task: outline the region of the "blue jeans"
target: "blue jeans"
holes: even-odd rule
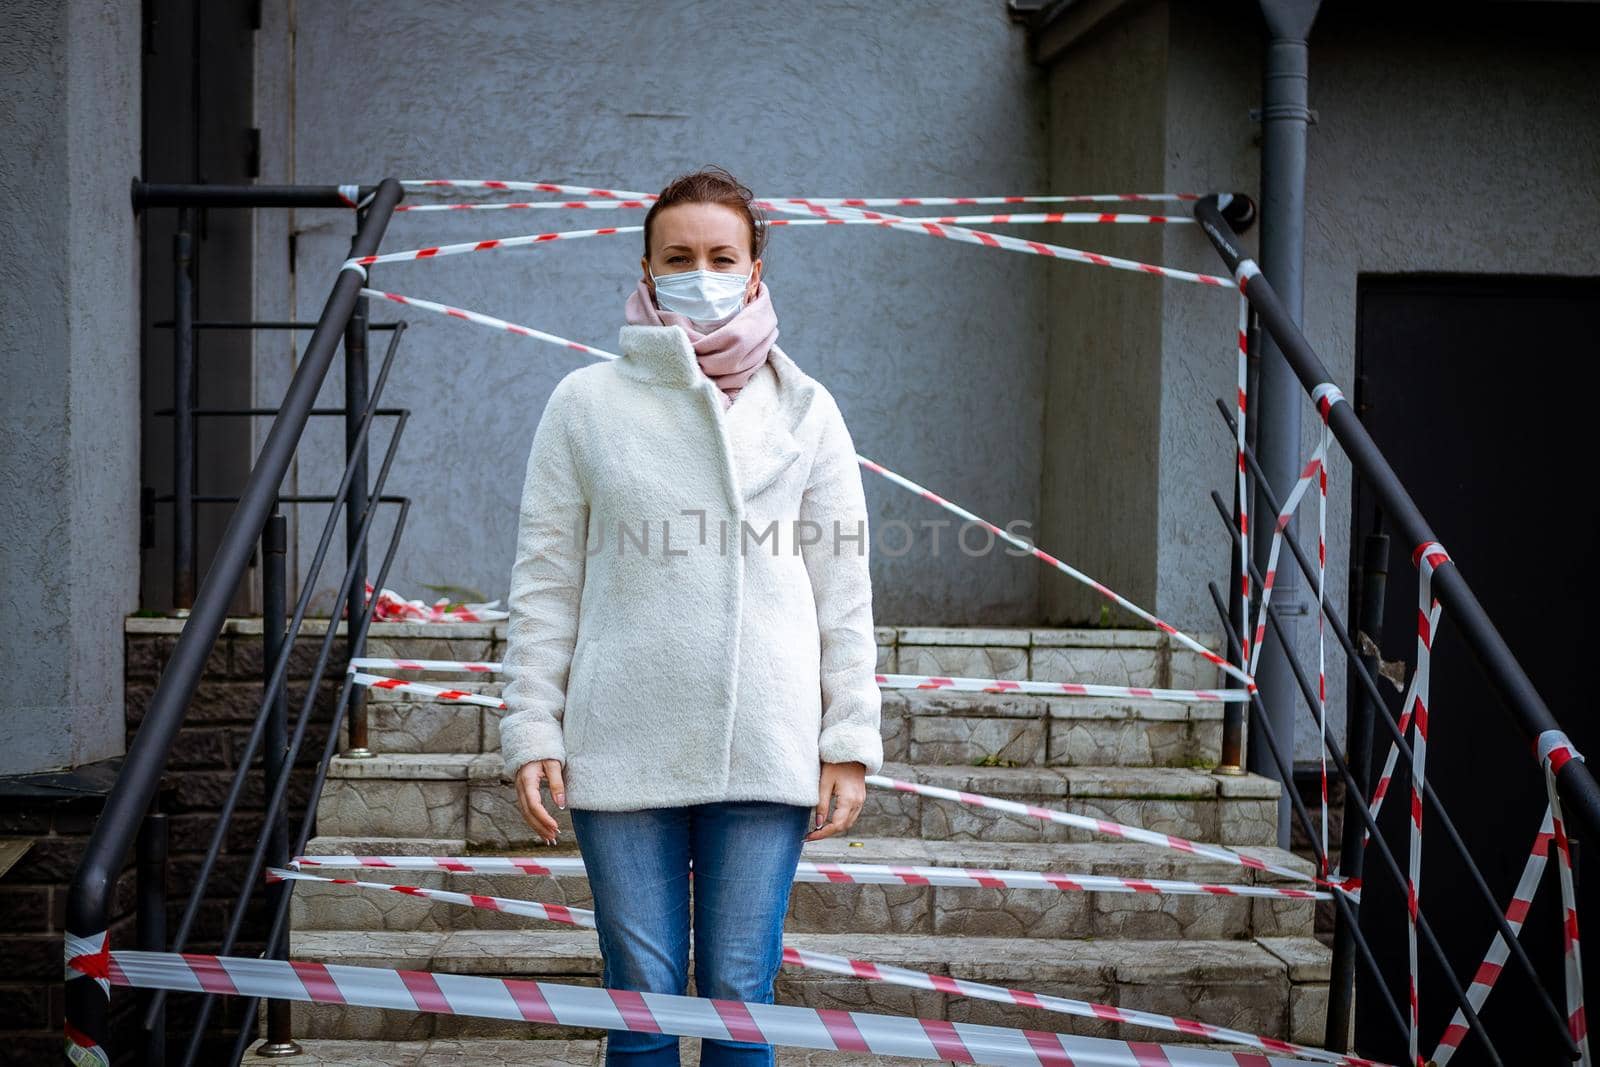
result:
[[[772,1004],[773,984],[782,959],[782,928],[804,835],[811,830],[811,807],[764,801],[730,801],[626,811],[569,810],[592,893],[606,988],[686,995],[689,956],[691,860],[693,864],[694,978],[697,996]],[[677,1035],[607,1030],[605,1067],[678,1067],[680,1040]],[[741,1067],[776,1063],[772,1045],[703,1037],[701,1067]]]

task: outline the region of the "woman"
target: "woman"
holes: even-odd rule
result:
[[[778,329],[760,258],[767,231],[746,187],[715,167],[673,180],[645,216],[641,282],[626,302],[620,359],[580,367],[557,383],[534,435],[523,494],[511,591],[501,748],[525,820],[549,844],[560,832],[540,788],[570,814],[592,891],[607,988],[686,994],[692,910],[695,995],[768,1004],[781,958],[782,926],[802,843],[838,834],[854,824],[882,755],[864,494],[853,443],[833,396],[774,345]],[[657,1033],[608,1030],[606,1064],[678,1064],[679,1038]],[[700,1062],[707,1066],[775,1063],[770,1045],[705,1038]]]

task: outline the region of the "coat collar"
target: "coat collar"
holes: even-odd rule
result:
[[[727,458],[740,496],[748,500],[774,480],[804,452],[793,431],[808,405],[804,386],[807,376],[775,343],[770,348],[766,362],[753,374],[732,406],[718,414],[721,401],[714,383],[702,372],[686,332],[681,327],[626,324],[619,330],[620,358],[613,364],[620,375],[672,388],[697,389],[705,394],[706,410],[724,436]]]

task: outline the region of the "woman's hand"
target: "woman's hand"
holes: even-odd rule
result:
[[[819,840],[847,830],[856,820],[864,804],[866,792],[865,777],[866,765],[857,761],[838,763],[822,762],[819,790],[819,803],[815,811],[815,822],[818,827],[804,837],[804,841]],[[835,802],[832,818],[828,816],[830,801]]]
[[[546,844],[555,845],[560,831],[558,823],[541,802],[540,780],[548,779],[550,793],[555,804],[561,808],[565,807],[565,795],[562,760],[545,759],[527,762],[517,772],[515,786],[519,808],[527,824],[539,834]]]

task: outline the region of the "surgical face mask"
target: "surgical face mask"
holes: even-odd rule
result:
[[[651,272],[657,302],[663,309],[684,315],[697,324],[720,324],[729,319],[743,306],[745,290],[750,280],[750,275],[704,270],[697,270],[658,276]]]

